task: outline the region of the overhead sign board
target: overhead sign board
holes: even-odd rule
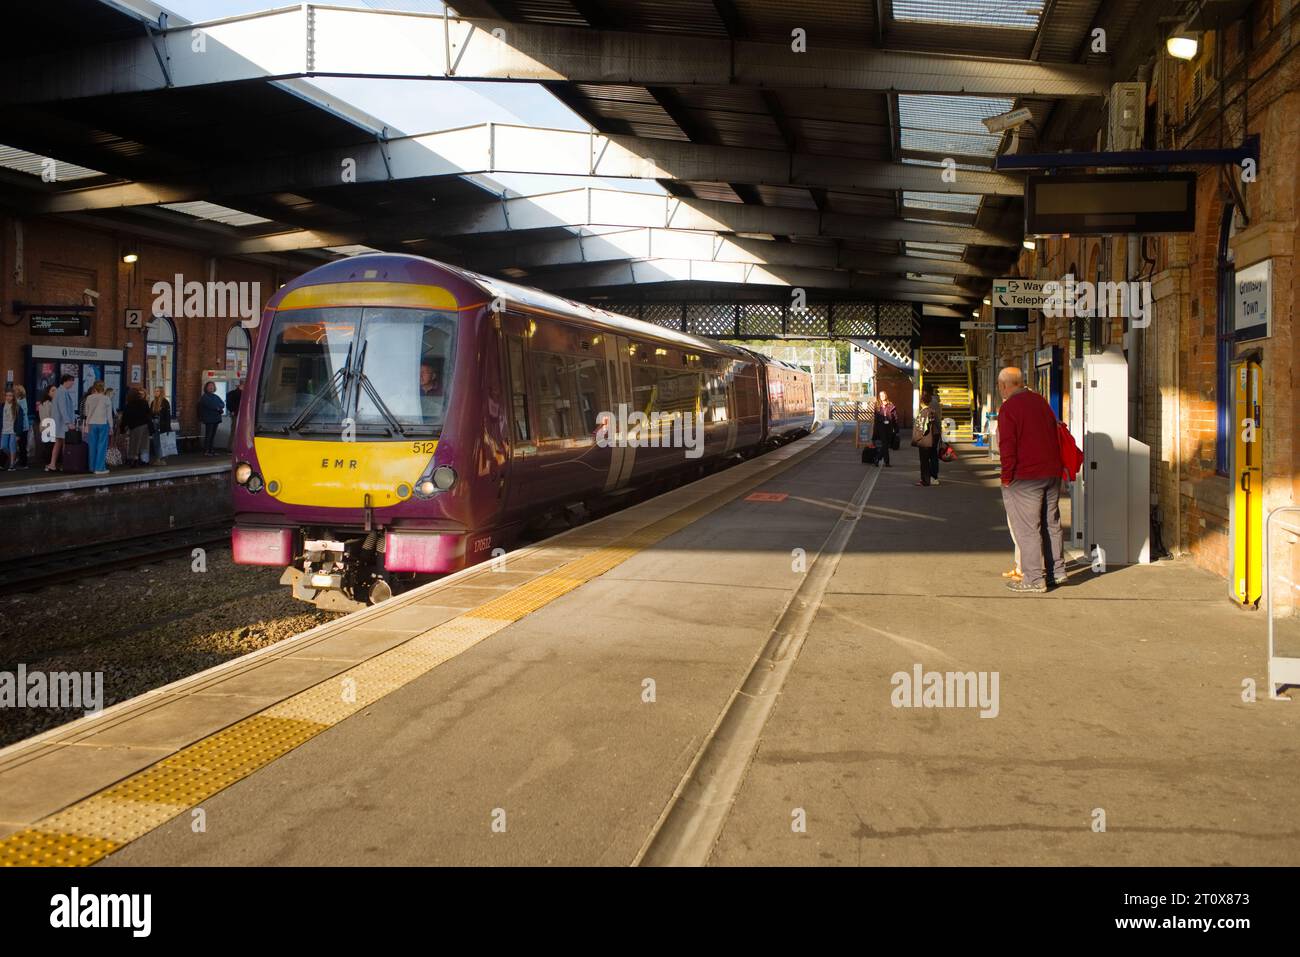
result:
[[[29,333],[34,336],[69,336],[84,337],[90,335],[90,316],[86,314],[53,314],[31,313],[29,317]]]
[[[995,324],[991,322],[965,321],[960,323],[961,330],[993,331],[995,328]]]
[[[1271,336],[1272,260],[1266,260],[1235,272],[1235,302],[1234,325],[1235,337],[1237,341],[1265,338]]]
[[[1025,201],[1025,232],[1029,235],[1110,235],[1126,233],[1158,233],[1191,232],[1195,231],[1196,189],[1196,172],[1128,173],[1111,174],[1078,173],[1029,176],[1026,182]]]
[[[1001,278],[994,281],[990,304],[996,309],[1042,309],[1049,298],[1044,291],[1046,281],[1015,278]]]

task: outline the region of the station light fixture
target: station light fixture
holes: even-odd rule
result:
[[[991,301],[990,297],[985,297],[983,300],[983,304],[986,305],[990,305]]]
[[[134,248],[131,248],[126,251],[122,257],[122,262],[128,264],[133,264],[138,261],[139,257]]]
[[[1166,40],[1166,50],[1172,57],[1182,60],[1193,60],[1199,52],[1199,42],[1200,34],[1196,32],[1184,31],[1177,31]]]
[[[1024,248],[1031,251],[1036,249],[1036,243],[1034,239],[1030,238],[1024,239],[1022,244]]]

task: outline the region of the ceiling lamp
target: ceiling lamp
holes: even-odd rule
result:
[[[1195,32],[1180,31],[1170,36],[1166,42],[1167,51],[1172,57],[1183,60],[1192,60],[1197,56],[1199,49],[1199,40],[1200,34]]]
[[[1036,250],[1036,243],[1033,239],[1027,238],[1024,239],[1022,244],[1025,249],[1030,250]]]

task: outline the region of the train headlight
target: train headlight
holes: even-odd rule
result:
[[[421,495],[426,496],[432,496],[437,490],[432,480],[426,480],[419,484],[418,490]]]
[[[246,489],[253,494],[261,491],[263,487],[263,481],[261,477],[254,472],[248,479],[245,485]]]
[[[452,488],[457,480],[457,475],[454,470],[449,466],[439,466],[432,472],[432,483],[438,491],[446,491]]]
[[[253,470],[251,465],[245,462],[240,462],[234,467],[233,475],[235,482],[239,485],[243,486],[247,485],[253,474]]]

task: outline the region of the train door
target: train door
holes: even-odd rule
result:
[[[735,449],[737,442],[740,412],[740,398],[739,379],[745,365],[738,361],[732,361],[725,375],[728,408],[726,441],[723,451],[724,456],[729,455]]]
[[[607,493],[626,483],[625,469],[630,472],[630,465],[635,449],[627,448],[620,440],[620,431],[630,410],[629,406],[631,390],[626,361],[627,351],[627,340],[610,334],[603,339],[609,395],[608,409],[611,418],[607,426],[611,454],[609,468],[604,488]]]
[[[626,440],[626,417],[636,410],[633,405],[633,384],[630,358],[631,342],[625,337],[612,335],[609,339],[613,354],[610,358],[614,371],[611,375],[611,391],[615,399],[613,411],[616,416],[611,428],[624,428],[624,433],[620,438]],[[612,459],[606,489],[611,490],[624,487],[631,481],[637,450],[635,444],[627,443],[616,450]]]
[[[516,324],[507,321],[502,331],[506,354],[506,386],[509,404],[510,449],[508,487],[506,509],[509,513],[527,499],[527,488],[536,471],[538,454],[536,411],[529,397],[534,394],[528,379],[528,345],[526,337],[513,329]]]
[[[1232,516],[1232,597],[1240,604],[1257,606],[1263,592],[1263,570],[1262,389],[1262,369],[1256,361],[1243,361],[1232,368],[1235,398],[1233,475],[1235,482]]]

